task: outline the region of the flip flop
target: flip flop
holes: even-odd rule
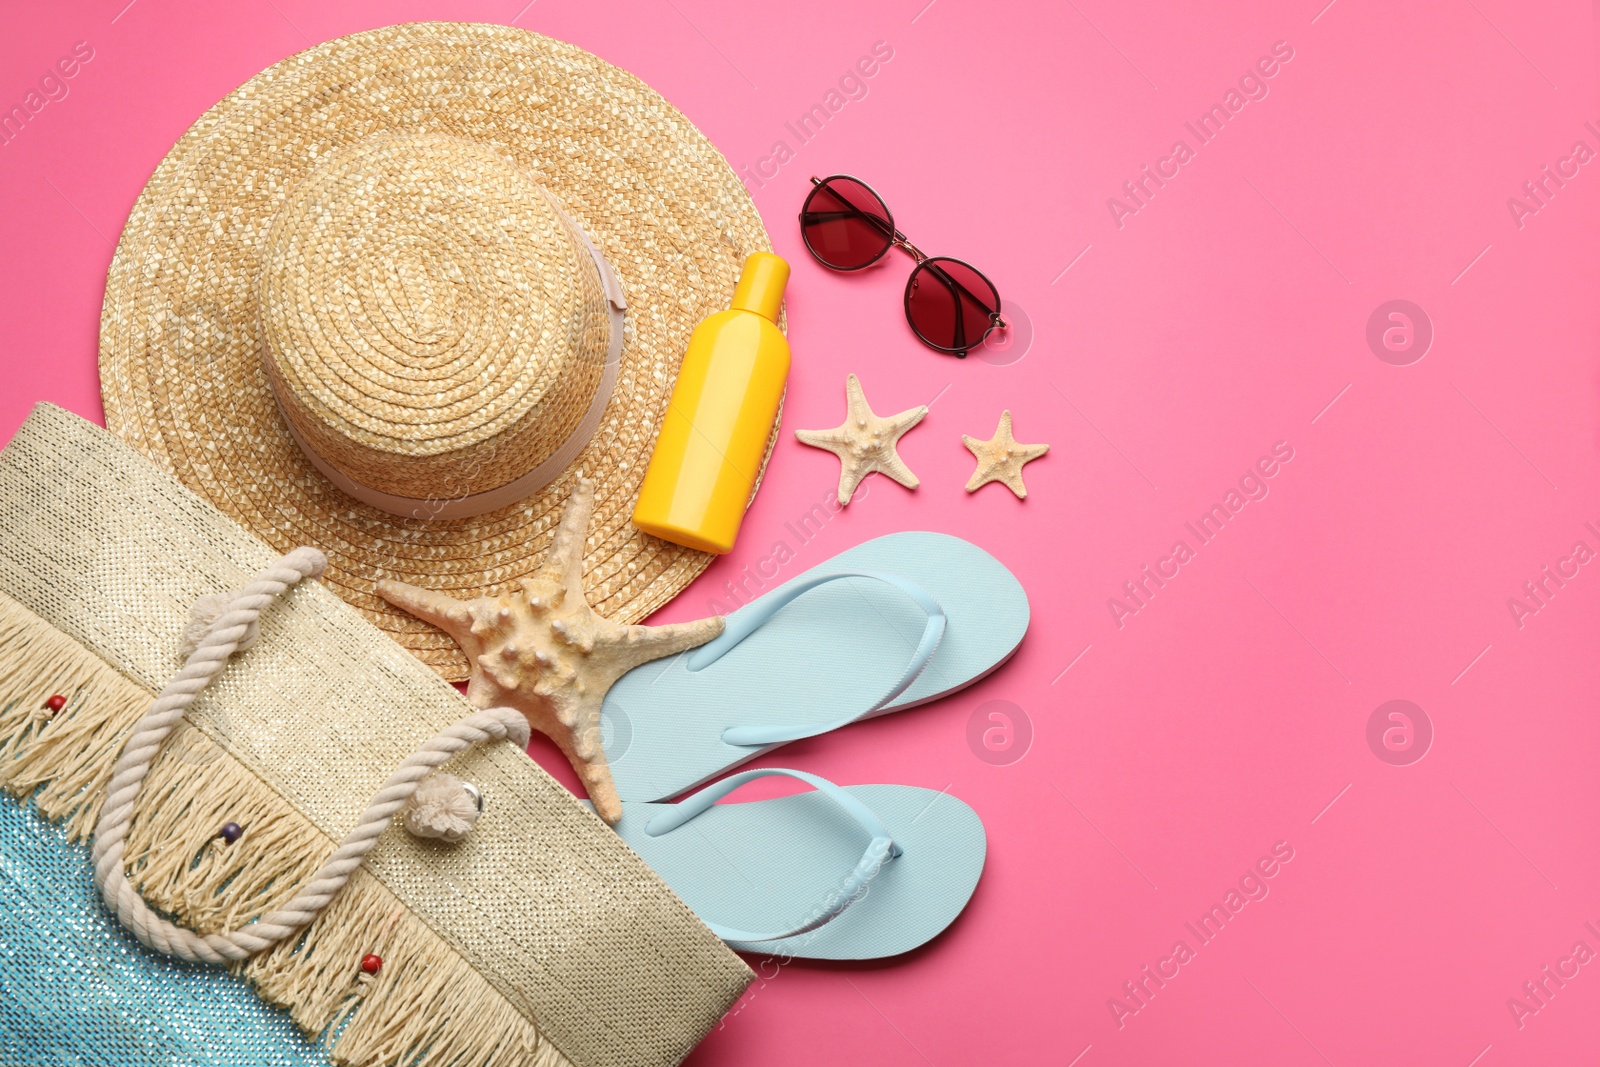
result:
[[[789,741],[816,736],[869,717],[914,707],[972,684],[1000,666],[1019,645],[1029,621],[1028,597],[1013,575],[991,555],[958,537],[928,532],[890,534],[854,547],[729,614],[724,633],[709,643],[668,660],[645,664],[624,676],[607,694],[602,711],[608,762],[622,800],[654,801],[676,796]]]
[[[764,768],[734,774],[675,804],[628,803],[615,830],[720,938],[739,951],[816,959],[869,959],[899,954],[924,944],[950,925],[970,899],[983,868],[987,842],[981,821],[969,806],[944,792],[899,785],[840,786],[802,771]],[[752,779],[776,775],[799,779],[817,790],[758,802],[719,804],[715,803]]]

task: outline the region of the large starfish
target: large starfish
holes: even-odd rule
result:
[[[1001,481],[1020,499],[1026,499],[1027,492],[1022,475],[1022,466],[1044,455],[1049,449],[1048,444],[1023,444],[1016,442],[1012,434],[1012,417],[1009,410],[1004,410],[992,439],[985,441],[963,434],[963,443],[977,458],[977,467],[964,488],[970,493],[991,481]]]
[[[915,489],[921,482],[898,456],[896,446],[899,438],[922,420],[928,413],[928,406],[920,406],[886,417],[877,416],[869,406],[858,378],[853,372],[847,376],[847,417],[839,427],[825,430],[798,430],[795,435],[802,443],[834,452],[840,457],[841,469],[837,498],[841,505],[847,504],[861,481],[871,473],[881,472],[907,488]]]
[[[531,725],[559,746],[581,778],[599,816],[613,825],[623,813],[601,741],[601,708],[606,693],[621,676],[641,664],[704,644],[723,631],[722,616],[662,626],[625,625],[600,616],[587,605],[582,581],[584,540],[593,509],[593,483],[580,477],[571,494],[544,562],[532,576],[520,580],[520,589],[507,595],[462,601],[448,595],[391,580],[379,581],[376,592],[388,602],[444,630],[459,644],[472,666],[466,697],[477,708],[509,706],[522,712]]]

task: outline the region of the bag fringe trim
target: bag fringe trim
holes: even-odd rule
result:
[[[479,1064],[497,1067],[573,1067],[567,1057],[474,968],[365,869],[359,869],[335,899],[300,935],[232,968],[323,1046],[333,1063],[355,1067]],[[128,835],[128,877],[149,903],[200,933],[232,929],[289,900],[336,844],[217,742],[188,724],[174,733],[151,769]],[[123,743],[154,696],[9,596],[0,592],[0,788],[32,802],[44,816],[64,823],[74,841],[88,838]],[[231,846],[218,836],[225,822],[237,822],[245,833]],[[366,975],[359,964],[370,953],[383,960],[377,975]],[[46,703],[55,694],[66,698],[65,707],[53,714]]]

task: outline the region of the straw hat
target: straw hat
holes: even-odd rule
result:
[[[596,511],[586,554],[589,598],[601,614],[633,622],[671,599],[711,558],[633,528],[630,514],[690,333],[703,316],[726,307],[745,256],[772,246],[735,172],[689,121],[636,78],[573,46],[500,25],[426,23],[388,27],[328,42],[268,68],[203,115],[161,163],[134,207],[111,264],[102,316],[100,362],[107,426],[276,548],[315,544],[329,555],[328,585],[449,680],[465,678],[467,664],[449,637],[379,601],[372,589],[378,578],[395,578],[469,598],[498,590],[536,568],[579,472],[596,481]]]

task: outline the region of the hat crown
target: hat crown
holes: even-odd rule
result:
[[[266,372],[291,431],[313,460],[350,492],[368,489],[408,501],[455,501],[505,488],[536,471],[575,435],[601,388],[613,328],[602,275],[585,239],[551,194],[524,171],[486,145],[438,134],[388,133],[370,136],[326,155],[287,195],[268,232],[257,285]]]

